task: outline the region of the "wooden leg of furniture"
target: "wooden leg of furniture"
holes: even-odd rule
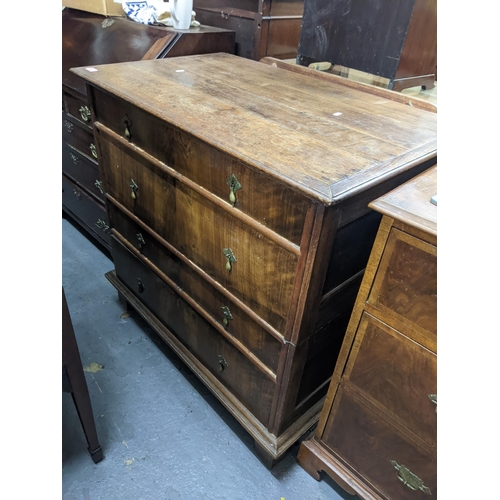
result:
[[[125,297],[122,293],[118,291],[118,295],[119,301],[126,310],[127,311],[129,311],[133,309]]]
[[[94,463],[100,462],[103,458],[103,452],[99,443],[90,398],[76,339],[63,288],[62,301],[62,353],[63,375],[63,390],[71,393],[88,445],[88,450]]]

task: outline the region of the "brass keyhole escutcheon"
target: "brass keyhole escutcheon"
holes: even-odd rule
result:
[[[138,244],[139,250],[143,251],[142,250],[145,244],[145,241],[141,233],[137,233],[136,236],[139,242]]]
[[[223,372],[227,367],[228,366],[227,362],[223,356],[219,354],[218,357],[219,372]]]
[[[81,106],[79,109],[80,114],[83,121],[85,122],[89,122],[91,118],[91,114],[90,109],[86,106]]]
[[[102,187],[102,181],[98,180],[97,178],[94,184],[99,190],[102,193],[100,194],[104,194],[104,191]]]
[[[103,231],[103,232],[107,233],[109,229],[109,225],[104,221],[100,219],[99,218],[95,224],[97,228],[104,230]]]
[[[74,128],[73,124],[67,121],[65,121],[64,125],[68,132],[71,133],[73,132]]]
[[[131,123],[128,117],[129,116],[125,116],[124,120],[123,118],[124,128],[124,137],[129,141],[131,141],[131,133],[130,129],[131,127]]]
[[[142,280],[143,279],[138,278],[138,291],[141,295],[144,292],[145,288],[144,284]]]
[[[81,192],[76,190],[77,189],[73,189],[73,193],[78,200],[80,201],[82,198],[82,194]]]
[[[138,188],[138,186],[132,178],[128,186],[131,188],[131,195],[132,199],[136,199],[137,197],[136,192],[137,194]]]
[[[222,323],[224,327],[227,327],[229,323],[229,321],[233,319],[233,317],[228,307],[226,306],[221,306],[221,309],[223,313],[223,318]]]
[[[225,266],[227,271],[230,272],[232,269],[232,263],[237,262],[237,260],[233,253],[232,249],[230,248],[224,248],[222,251],[226,258],[226,264]]]
[[[226,179],[226,183],[230,188],[230,192],[229,197],[230,203],[234,206],[236,202],[236,198],[235,193],[243,187],[241,185],[234,174],[230,174],[232,175]]]
[[[70,156],[74,164],[77,165],[79,164],[80,160],[77,156],[72,153],[70,153]]]
[[[93,157],[97,159],[98,155],[97,156],[97,151],[96,146],[92,143],[91,142],[90,147],[91,153]]]

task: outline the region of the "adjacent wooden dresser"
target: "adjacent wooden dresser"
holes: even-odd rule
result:
[[[62,12],[62,201],[63,211],[75,221],[89,235],[110,251],[111,243],[108,217],[106,213],[103,187],[98,167],[97,157],[92,128],[92,120],[84,81],[68,71],[70,67],[170,57],[211,52],[234,52],[234,32],[223,29],[204,26],[180,32],[170,28],[143,25],[132,21],[125,17],[107,17],[65,7]]]
[[[404,104],[381,97],[348,85],[341,77],[334,84],[226,53],[73,69],[74,73],[87,81],[98,152],[103,173],[111,230],[115,270],[106,274],[124,300],[136,310],[203,381],[253,437],[264,462],[272,466],[301,435],[317,422],[335,363],[334,351],[338,353],[381,216],[368,208],[367,203],[436,163],[436,114]]]
[[[319,471],[324,471],[348,491],[366,499],[405,499],[436,498],[437,412],[437,208],[430,198],[437,194],[437,165],[370,204],[371,208],[383,214],[382,220],[339,356],[319,423],[313,438],[302,443],[298,456],[299,464],[319,480]]]

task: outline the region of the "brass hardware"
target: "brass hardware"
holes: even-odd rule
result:
[[[230,272],[232,268],[232,264],[233,262],[237,262],[237,260],[233,253],[231,248],[225,248],[222,250],[227,260],[226,262],[226,266],[225,266],[227,271]]]
[[[109,225],[104,221],[100,219],[99,218],[95,224],[96,228],[97,227],[105,232],[108,232],[109,228]]]
[[[234,206],[236,202],[236,198],[235,193],[243,187],[241,185],[234,174],[230,174],[232,175],[226,179],[226,183],[230,188],[230,192],[229,199],[232,205]]]
[[[99,190],[103,195],[104,193],[102,186],[102,181],[96,179],[96,180],[94,184]]]
[[[88,107],[86,106],[81,106],[79,109],[80,114],[83,121],[86,122],[90,121],[91,117],[91,113]]]
[[[425,486],[423,481],[410,471],[407,467],[403,465],[399,465],[396,461],[390,459],[390,462],[393,466],[398,472],[397,476],[399,480],[403,482],[403,484],[412,490],[420,490],[426,494],[431,495],[431,490]]]
[[[219,370],[221,373],[228,366],[227,362],[223,356],[219,354],[218,356]]]
[[[224,317],[222,321],[223,326],[226,327],[228,326],[229,322],[229,321],[233,319],[233,317],[228,307],[226,306],[221,306],[221,307]]]
[[[138,189],[138,186],[132,178],[128,186],[131,188],[131,197],[134,199],[136,199],[136,193]]]
[[[73,133],[72,132],[74,129],[74,125],[68,121],[65,121],[64,125],[69,133]]]
[[[73,161],[74,164],[77,165],[78,165],[80,161],[79,157],[72,153],[70,153],[70,156]]]
[[[129,120],[127,115],[126,115],[123,121],[123,122],[125,126],[124,135],[125,137],[129,142],[131,139],[130,125],[131,126],[130,120]]]
[[[429,400],[435,404],[436,406],[435,410],[437,414],[437,394],[428,394],[428,396]]]
[[[77,199],[80,200],[82,199],[82,195],[81,192],[76,190],[77,189],[73,189],[73,192]]]
[[[145,288],[144,284],[142,280],[143,279],[138,278],[138,291],[141,295],[144,292]]]
[[[145,245],[145,241],[141,233],[139,233],[136,235],[139,242],[139,249],[142,250],[144,245]]]
[[[90,147],[91,153],[93,157],[97,159],[98,155],[97,156],[97,151],[96,146],[92,143],[91,142]]]

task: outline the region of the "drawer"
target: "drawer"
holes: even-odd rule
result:
[[[71,181],[63,175],[62,178],[62,204],[83,223],[99,238],[109,247],[111,244],[109,225],[108,219],[104,205],[102,205],[90,196],[80,187]]]
[[[429,348],[435,351],[437,339],[437,248],[398,229],[392,228],[383,253],[367,302],[369,310],[398,330]]]
[[[229,209],[220,206],[178,178],[171,176],[165,166],[152,160],[136,148],[131,151],[129,146],[100,137],[100,145],[103,164],[106,174],[106,188],[110,201],[116,200],[193,263],[245,304],[279,332],[283,333],[288,315],[298,258],[298,254],[278,244],[241,220]]]
[[[196,138],[187,132],[179,130],[155,117],[132,105],[96,89],[92,89],[95,95],[94,108],[97,122],[106,126],[123,138],[127,122],[131,143],[137,146],[193,181],[218,197],[235,210],[243,212],[295,244],[299,246],[310,200],[289,188],[274,178],[244,164],[227,153]],[[234,177],[241,187],[235,193],[236,204],[232,207],[230,197],[231,189],[228,185]]]
[[[82,124],[87,126],[91,131],[92,127],[92,120],[91,115],[90,108],[86,100],[76,97],[72,95],[67,92],[63,92],[63,100],[64,110],[74,118],[80,121]]]
[[[378,407],[433,447],[437,447],[437,415],[436,410],[437,374],[437,356],[433,353],[364,312],[356,334],[356,338],[343,377],[344,383],[354,385],[356,390]]]
[[[267,425],[275,388],[275,384],[182,299],[178,294],[147,266],[140,261],[113,236],[112,244],[115,269],[118,277],[148,308],[225,387],[245,406],[256,416],[263,425]]]
[[[406,436],[398,431],[387,421],[372,411],[348,391],[340,388],[335,399],[333,407],[322,437],[321,442],[359,475],[376,488],[384,499],[422,500],[437,497],[437,469],[436,456],[428,453],[413,442]]]
[[[114,233],[136,252],[140,254],[155,266],[196,302],[233,337],[242,344],[276,374],[282,343],[274,337],[247,314],[233,301],[216,289],[202,277],[201,273],[187,263],[182,257],[171,252],[159,241],[159,237],[148,228],[135,222],[112,204],[108,203],[108,212]]]
[[[94,161],[97,161],[97,151],[95,145],[93,132],[73,118],[63,112],[62,123],[62,136],[63,142],[65,142],[86,155]]]
[[[104,194],[103,185],[99,174],[98,165],[76,150],[64,143],[63,142],[62,155],[62,172],[84,187],[98,198],[104,205]]]

